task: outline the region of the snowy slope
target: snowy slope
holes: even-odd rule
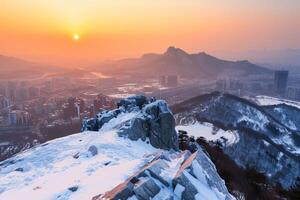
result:
[[[254,168],[261,172],[267,174],[269,179],[274,185],[280,183],[282,187],[287,188],[291,187],[296,181],[300,173],[300,166],[299,162],[300,154],[299,132],[296,132],[297,126],[300,121],[299,117],[299,110],[294,106],[288,106],[279,100],[271,102],[281,104],[274,106],[262,106],[241,98],[232,95],[215,92],[210,94],[199,96],[186,101],[172,107],[175,114],[175,118],[178,124],[177,129],[185,130],[189,135],[200,136],[205,138],[210,141],[219,141],[224,137],[230,144],[222,145],[223,151],[233,159],[240,166]],[[220,129],[213,128],[208,122],[212,124]],[[269,102],[261,102],[261,104],[266,104]]]
[[[296,107],[300,109],[300,102],[284,99],[274,98],[276,97],[264,96],[257,96],[254,98],[248,98],[252,100],[253,100],[259,105],[265,106],[268,105],[275,105],[284,104]]]
[[[159,193],[154,196],[153,199],[164,199],[166,194],[179,200],[184,193],[193,194],[188,192],[188,187],[182,187],[178,184],[176,188],[172,188],[172,180],[179,174],[178,171],[186,161],[190,154],[171,151],[160,150],[155,148],[149,144],[149,140],[143,141],[132,141],[125,137],[119,137],[117,131],[126,121],[134,119],[138,114],[134,112],[129,113],[123,113],[114,118],[103,126],[99,132],[88,131],[69,136],[51,141],[28,150],[0,163],[0,200],[18,200],[23,199],[46,200],[80,200],[91,199],[107,193],[112,190],[135,174],[144,167],[153,162],[158,155],[164,155],[164,159],[158,161],[164,162],[166,166],[159,175],[167,182],[169,182],[169,186],[164,185],[156,179],[154,179],[159,188]],[[197,155],[200,159],[191,161],[192,165],[182,171],[182,176],[187,176],[192,186],[196,188],[195,198],[223,200],[228,199],[235,199],[229,193],[223,181],[217,173],[215,167],[202,150],[198,150]],[[129,199],[138,199],[135,195]]]
[[[212,123],[220,127],[226,127],[223,129],[234,130],[250,129],[258,135],[262,134],[276,144],[282,146],[287,151],[293,154],[296,154],[300,156],[300,146],[297,142],[298,136],[292,132],[278,120],[276,120],[260,106],[244,99],[228,94],[212,93],[209,98],[202,100],[199,96],[198,99],[194,98],[189,101],[174,106],[176,122],[181,125],[188,125],[193,124],[200,119],[205,119],[203,121]],[[185,108],[180,112],[176,112],[177,109]]]
[[[189,136],[194,136],[195,138],[202,137],[209,141],[215,141],[213,142],[219,141],[223,142],[227,145],[231,145],[237,142],[238,142],[239,138],[237,131],[232,131],[230,130],[226,131],[222,129],[215,127],[213,124],[204,122],[202,123],[198,122],[194,122],[194,123],[187,125],[180,125],[176,126],[176,130],[182,130],[188,132]]]
[[[92,132],[86,132],[51,141],[45,146],[40,146],[34,149],[29,150],[9,160],[17,163],[6,166],[1,166],[0,175],[0,193],[1,191],[0,200],[8,200],[21,199],[25,196],[30,196],[36,199],[89,199],[98,194],[110,189],[129,176],[129,175],[152,158],[144,156],[159,151],[161,151],[143,142],[134,142],[128,139],[118,137],[115,131],[109,131],[104,133]],[[95,145],[98,149],[98,155],[93,157],[88,150],[90,145]],[[74,193],[67,188],[78,187],[78,191]],[[73,157],[79,153],[79,159]]]

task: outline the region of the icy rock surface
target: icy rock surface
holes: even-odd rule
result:
[[[196,152],[192,154],[185,152],[168,152],[171,159],[165,160],[164,156],[157,154],[155,158],[122,183],[118,185],[111,190],[102,195],[95,196],[92,200],[100,200],[109,199],[118,200],[116,199],[146,200],[150,199],[159,200],[163,199],[168,200],[174,199],[191,200],[203,199],[204,200],[231,200],[235,199],[228,191],[223,180],[222,180],[217,173],[214,165],[200,147],[200,149]]]
[[[136,140],[141,139],[144,141],[149,138],[151,145],[157,148],[166,149],[166,150],[173,149],[178,149],[177,134],[175,128],[175,120],[172,113],[168,107],[166,102],[162,100],[158,100],[152,99],[148,100],[145,96],[139,95],[138,96],[134,96],[121,100],[118,104],[118,109],[110,111],[105,111],[98,114],[96,118],[84,121],[82,128],[83,131],[88,130],[96,131],[101,130],[104,124],[109,122],[121,114],[128,113],[135,113],[136,116],[126,121],[118,127],[119,131],[118,130],[119,135],[127,137],[132,140]]]

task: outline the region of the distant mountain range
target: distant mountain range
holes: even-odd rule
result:
[[[252,51],[238,54],[235,56],[245,57],[249,58],[249,60],[253,61],[256,63],[260,63],[260,65],[265,66],[266,66],[271,69],[283,69],[298,73],[300,72],[300,49],[283,49],[279,50],[274,50],[256,51]]]
[[[242,75],[271,73],[271,70],[246,61],[228,61],[220,59],[202,52],[194,54],[190,54],[178,48],[170,47],[162,54],[153,54],[155,53],[145,54],[141,58],[131,59],[125,59],[103,64],[100,66],[95,67],[109,73],[126,73],[152,76],[156,76],[159,74],[175,74],[187,78],[201,78],[214,79],[219,76],[238,75],[236,76]]]
[[[249,62],[250,61],[231,61],[223,60],[207,54],[204,52],[190,54],[178,48],[173,47],[169,47],[163,54],[156,54],[152,53],[146,54],[139,58],[132,58],[106,62],[89,67],[86,71],[99,71],[102,73],[110,75],[130,75],[138,77],[156,77],[159,75],[178,75],[184,78],[188,78],[215,79],[220,76],[224,77],[231,76],[245,76],[253,74],[267,74],[273,72],[271,70]],[[32,77],[46,73],[64,73],[65,69],[63,70],[59,67],[35,63],[12,57],[4,56],[0,55],[0,78],[7,79]]]
[[[1,80],[6,79],[29,78],[38,76],[48,72],[48,73],[55,72],[56,72],[62,69],[60,68],[55,66],[51,66],[46,64],[41,64],[32,62],[17,58],[8,56],[0,55],[0,76]]]

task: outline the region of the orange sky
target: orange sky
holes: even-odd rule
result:
[[[204,51],[221,56],[227,52],[271,49],[300,48],[300,22],[299,18],[300,6],[299,0],[218,0],[50,0],[0,0],[0,54],[15,56],[36,61],[64,65],[68,64],[75,65],[99,60],[129,57],[136,57],[146,52],[163,52],[170,44],[193,52]],[[77,42],[72,39],[75,33],[81,36]]]

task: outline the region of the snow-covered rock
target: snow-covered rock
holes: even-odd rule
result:
[[[121,114],[128,113],[135,113],[136,116],[126,121],[122,124],[118,124],[120,125],[118,133],[122,136],[125,136],[132,140],[136,140],[141,139],[144,141],[149,138],[151,145],[155,147],[165,149],[167,150],[172,149],[178,149],[177,134],[175,130],[175,120],[172,113],[168,107],[166,102],[162,100],[157,100],[153,99],[147,100],[145,96],[137,95],[139,96],[134,96],[121,100],[118,104],[119,108],[111,111],[104,111],[98,114],[96,118],[87,120],[83,122],[82,130],[98,130],[102,129],[103,125],[109,122]]]
[[[216,172],[215,166],[209,159],[205,153],[201,149],[185,158],[186,152],[176,152],[170,153],[172,160],[164,160],[164,157],[159,156],[151,162],[147,164],[125,181],[104,194],[95,196],[92,200],[117,199],[136,199],[140,200],[147,199],[154,199],[158,200],[163,199],[176,199],[191,200],[195,199],[214,200],[228,200],[235,199],[228,191],[223,180],[219,176]]]
[[[138,103],[137,106],[132,106],[132,97],[126,104],[130,110],[121,106],[117,109],[122,111],[99,127],[97,131],[88,131],[53,140],[20,153],[15,156],[0,163],[0,200],[17,200],[22,199],[47,200],[120,199],[151,199],[156,200],[187,199],[185,195],[189,189],[184,185],[176,182],[177,175],[183,173],[188,177],[186,183],[192,184],[196,189],[193,194],[189,194],[190,199],[216,199],[220,200],[235,199],[229,193],[223,181],[219,176],[213,164],[201,149],[192,155],[188,151],[181,152],[173,149],[165,150],[152,146],[150,135],[154,131],[158,138],[165,137],[166,141],[174,141],[173,132],[177,136],[169,109],[164,101],[154,101],[146,104]],[[134,127],[128,129],[127,135],[120,137],[120,130],[140,117],[149,120],[150,132],[146,132],[147,137],[135,138],[135,140],[129,139],[130,132]],[[105,112],[105,117],[116,114],[115,110]],[[192,165],[187,166],[186,163],[191,161]],[[94,122],[99,122],[97,117]]]

